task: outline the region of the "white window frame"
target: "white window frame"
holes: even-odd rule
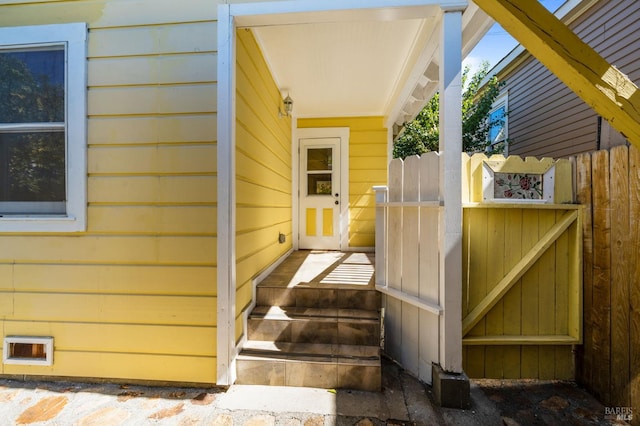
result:
[[[53,365],[53,357],[54,341],[53,337],[14,336],[5,336],[3,344],[3,364],[32,365],[49,366]],[[29,344],[44,345],[45,358],[26,358],[10,357],[10,346],[12,343],[25,344]]]
[[[87,56],[86,52],[87,32],[87,23],[72,23],[49,25],[0,28],[0,50],[55,45],[63,45],[65,49],[65,132],[66,202],[64,214],[36,215],[5,215],[0,218],[0,233],[11,232],[81,232],[86,230],[87,202],[87,89]]]
[[[506,157],[508,154],[508,92],[504,91],[497,96],[493,103],[490,111],[488,117],[499,109],[503,107],[505,112],[504,118],[503,129],[503,136],[500,140],[496,142],[489,139],[489,132],[487,132],[487,136],[489,144],[487,148],[491,147],[497,143],[504,142],[504,149],[503,153]]]

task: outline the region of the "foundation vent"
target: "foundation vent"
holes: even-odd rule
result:
[[[18,336],[8,336],[4,338],[3,349],[3,364],[10,364],[49,366],[53,364],[53,337],[40,337]]]

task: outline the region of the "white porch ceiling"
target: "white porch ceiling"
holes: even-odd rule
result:
[[[373,115],[387,117],[389,125],[402,123],[413,118],[437,89],[441,10],[439,6],[432,5],[412,8],[363,11],[343,11],[310,17],[294,17],[266,22],[244,22],[245,25],[252,28],[283,97],[289,93],[294,102],[294,116],[299,117],[325,117]],[[463,57],[467,54],[494,22],[471,2],[463,15]]]

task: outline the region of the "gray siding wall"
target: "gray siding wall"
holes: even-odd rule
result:
[[[559,158],[597,149],[598,129],[598,115],[536,59],[530,57],[513,71],[501,79],[506,83],[503,90],[508,90],[508,134],[510,142],[509,153],[524,156],[545,156]],[[640,79],[640,1],[612,0],[600,1],[570,26],[583,40],[637,84]],[[603,148],[623,142],[623,137],[613,130],[603,120],[599,148]]]

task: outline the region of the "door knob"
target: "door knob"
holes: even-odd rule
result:
[[[335,197],[339,197],[339,194],[337,193],[336,192]]]
[[[338,205],[339,203],[340,202],[336,200],[335,203],[335,205]]]

